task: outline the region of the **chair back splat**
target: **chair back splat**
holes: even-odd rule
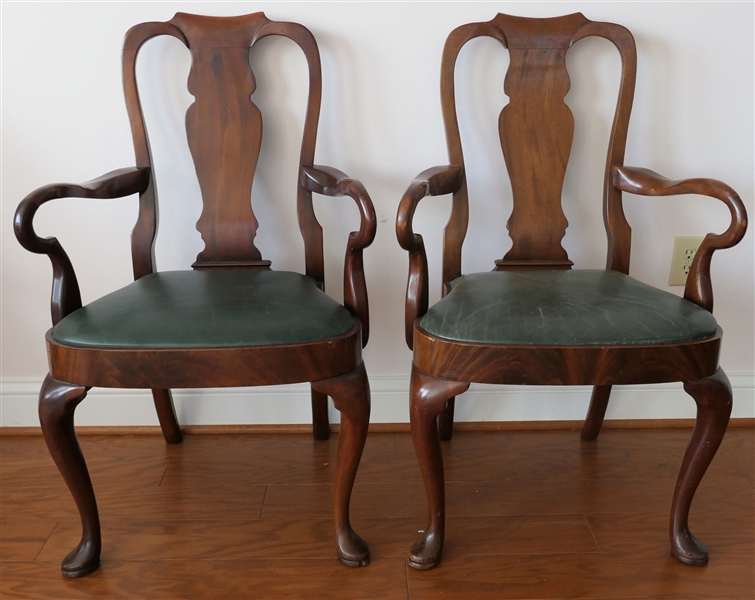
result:
[[[123,61],[124,88],[138,166],[152,167],[152,159],[136,82],[135,68],[138,52],[145,42],[158,35],[172,35],[190,48],[192,61],[187,90],[196,98],[186,113],[187,138],[202,193],[203,211],[196,225],[205,245],[192,266],[196,268],[239,267],[267,270],[271,261],[264,260],[254,241],[258,225],[251,203],[252,186],[262,141],[262,114],[250,98],[256,87],[256,81],[249,62],[249,51],[257,41],[271,35],[284,36],[296,42],[305,54],[309,71],[309,93],[300,158],[300,167],[313,164],[321,98],[321,67],[318,49],[311,33],[303,26],[293,23],[273,22],[261,12],[237,17],[209,17],[178,13],[170,21],[139,24],[128,31],[124,40]],[[153,173],[149,188],[141,195],[138,220],[132,235],[132,253],[135,279],[155,271],[153,248],[157,229],[157,198]],[[313,211],[311,194],[299,179],[297,197],[297,210],[306,253],[306,273],[322,285],[323,277],[322,230]]]
[[[607,268],[628,274],[631,231],[623,213],[620,194],[611,184],[611,167],[623,165],[628,125],[635,85],[636,53],[634,41],[628,30],[619,25],[589,21],[580,13],[560,17],[543,19],[525,18],[499,14],[490,21],[463,25],[452,32],[446,43],[442,57],[441,88],[442,106],[450,163],[463,166],[464,162],[455,103],[454,74],[456,59],[462,47],[473,38],[485,36],[498,40],[510,52],[510,64],[503,87],[510,100],[499,116],[499,133],[503,154],[511,181],[514,207],[507,226],[513,245],[503,258],[496,261],[496,270],[544,268],[568,269],[573,264],[561,244],[568,224],[561,205],[562,188],[573,140],[574,122],[571,109],[563,102],[570,86],[565,60],[567,51],[577,40],[590,36],[605,37],[618,48],[622,61],[622,78],[609,146],[604,187],[604,219],[609,240]],[[452,213],[444,234],[443,283],[447,284],[461,275],[461,249],[468,223],[468,192],[465,178],[453,198]]]

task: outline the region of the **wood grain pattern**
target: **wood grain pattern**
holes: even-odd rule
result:
[[[299,344],[242,347],[181,349],[177,348],[156,349],[81,347],[68,346],[53,340],[50,329],[46,336],[51,375],[63,381],[76,381],[88,387],[151,388],[228,387],[295,383],[339,376],[357,368],[361,362],[361,329],[358,323],[354,329],[340,337]]]
[[[178,13],[170,22],[183,32],[192,55],[192,65],[188,82],[189,91],[195,98],[185,117],[189,144],[203,198],[203,211],[196,225],[206,247],[197,257],[196,266],[217,263],[244,261],[262,261],[262,255],[253,243],[258,226],[250,201],[252,186],[262,140],[262,114],[250,98],[257,85],[249,61],[249,49],[261,27],[268,22],[262,12],[239,17],[215,19]]]
[[[414,330],[414,365],[420,370],[434,377],[470,382],[533,385],[610,385],[688,381],[712,375],[717,370],[722,334],[721,328],[712,338],[677,344],[594,346],[566,346],[483,344],[453,341],[433,336],[424,330],[416,322]]]
[[[209,554],[215,560],[242,559],[297,559],[337,557],[332,541],[332,523],[331,519],[231,520],[166,521],[158,523],[148,519],[110,520],[103,518],[103,535],[111,541],[107,555],[108,561],[147,560],[157,555],[163,560],[204,560]],[[459,532],[460,542],[449,545],[448,552],[457,555],[473,554],[496,555],[525,554],[533,553],[546,555],[568,552],[599,552],[588,523],[582,515],[533,516],[463,517],[449,519],[448,529]],[[412,518],[359,518],[354,520],[355,526],[369,538],[373,558],[378,561],[388,557],[404,558],[406,540],[416,535],[416,520]],[[68,548],[75,544],[79,531],[74,521],[60,521],[57,526],[51,525],[26,561],[54,561]]]
[[[698,493],[690,519],[695,532],[710,545],[711,563],[702,570],[679,565],[668,553],[668,512],[678,466],[692,430],[606,430],[595,443],[581,440],[578,427],[571,431],[459,432],[443,449],[447,469],[458,481],[448,481],[447,541],[442,565],[430,574],[406,569],[406,547],[424,525],[425,507],[415,499],[423,491],[409,434],[369,434],[361,463],[374,469],[355,485],[352,526],[370,541],[371,565],[366,569],[343,569],[338,565],[332,535],[333,522],[327,504],[333,492],[334,470],[322,477],[319,469],[337,455],[338,438],[316,443],[309,435],[187,435],[182,445],[165,446],[158,430],[151,436],[87,436],[81,440],[101,508],[104,545],[100,571],[74,582],[59,576],[58,558],[77,543],[81,531],[62,480],[49,477],[54,467],[41,436],[0,439],[0,594],[4,598],[180,598],[245,597],[250,591],[263,598],[379,597],[528,598],[733,598],[750,600],[755,592],[751,566],[755,558],[755,487],[747,480],[755,478],[755,429],[741,428],[729,431]],[[276,463],[280,472],[295,468],[302,481],[321,481],[316,485],[276,484]],[[169,463],[186,479],[160,480]],[[642,478],[628,470],[625,456],[633,459]],[[211,461],[226,467],[211,478]],[[572,480],[579,471],[596,479]],[[671,457],[654,466],[651,457]],[[407,479],[412,462],[418,476]],[[123,480],[136,483],[124,489]]]
[[[504,570],[498,557],[465,556],[445,563],[443,568],[427,573],[414,570],[409,572],[409,594],[412,599],[437,598],[442,594],[456,598],[494,599],[575,598],[680,598],[698,600],[735,598],[746,599],[752,592],[752,578],[744,573],[751,557],[733,552],[723,552],[715,566],[704,574],[690,571],[663,551],[654,550],[650,552],[627,552],[584,554],[560,554],[545,563],[540,555],[507,557]]]
[[[493,20],[502,33],[510,54],[510,64],[503,88],[510,101],[501,112],[499,119],[499,136],[512,187],[515,206],[506,227],[514,244],[503,259],[518,262],[531,260],[552,261],[559,265],[571,264],[560,242],[565,234],[568,223],[561,207],[561,194],[573,138],[574,120],[570,109],[563,100],[570,87],[565,60],[567,50],[574,35],[587,21],[580,13],[556,19],[528,19],[499,15]]]
[[[390,558],[371,568],[362,570],[346,569],[332,559],[282,560],[156,561],[126,561],[104,564],[100,572],[73,585],[61,583],[54,564],[45,562],[17,564],[8,569],[5,564],[0,565],[3,570],[0,579],[0,594],[5,598],[33,599],[48,600],[52,597],[71,599],[109,598],[120,599],[139,597],[160,598],[194,598],[223,600],[248,597],[251,591],[264,590],[267,598],[301,599],[302,589],[314,589],[318,598],[326,599],[359,598],[387,600],[407,598],[404,561],[399,558]]]
[[[31,562],[35,560],[53,533],[58,523],[53,520],[34,519],[30,520],[21,520],[2,518],[0,522],[0,562]],[[66,550],[77,543],[77,538],[79,534],[79,525],[75,524],[75,537],[66,546]]]
[[[620,552],[630,545],[640,551],[665,551],[668,545],[666,516],[660,513],[640,515],[627,513],[608,513],[599,515],[585,515],[596,543],[602,551],[613,552]],[[714,555],[724,550],[752,555],[755,551],[755,514],[742,514],[735,516],[717,514],[713,511],[697,512],[694,519],[695,529],[715,548]]]
[[[142,480],[119,479],[115,484],[112,479],[93,477],[93,484],[96,491],[99,512],[103,517],[133,520],[147,515],[159,522],[171,520],[177,521],[210,519],[220,511],[229,518],[254,519],[259,517],[266,488],[265,484],[250,484],[243,488],[225,482],[212,485],[198,485],[195,480],[173,481],[170,485],[160,486],[159,481],[148,484]],[[26,491],[16,485],[12,491],[4,492],[1,498],[4,506],[13,506],[13,514],[16,518],[27,520],[35,518],[41,514],[54,519],[69,519],[76,514],[76,506],[60,479],[54,480],[49,476],[44,480],[30,485]],[[331,506],[324,506],[322,511],[327,517],[331,510]],[[103,547],[106,555],[110,544],[105,538]],[[129,482],[129,489],[124,489],[123,481]]]

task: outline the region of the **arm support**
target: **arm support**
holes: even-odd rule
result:
[[[712,312],[713,306],[713,297],[710,272],[711,259],[714,251],[734,246],[741,240],[747,230],[747,215],[742,201],[734,190],[720,181],[700,178],[677,181],[667,179],[650,170],[641,168],[613,166],[612,177],[614,187],[624,192],[649,196],[666,196],[684,194],[699,194],[719,199],[726,204],[730,211],[732,220],[728,229],[722,234],[710,233],[706,235],[693,260],[685,287],[684,298],[691,301]]]
[[[463,168],[459,166],[439,166],[424,171],[413,180],[404,195],[399,206],[396,225],[397,238],[401,247],[409,252],[409,269],[405,309],[405,334],[408,347],[413,348],[413,325],[415,320],[425,314],[428,308],[428,274],[427,259],[422,236],[414,233],[412,223],[415,211],[420,201],[428,195],[435,196],[454,193],[460,189],[463,176]]]
[[[42,187],[29,194],[18,206],[14,219],[14,232],[21,245],[30,252],[49,255],[53,268],[53,281],[51,303],[52,321],[54,325],[67,315],[81,307],[81,297],[75,272],[69,258],[56,237],[40,238],[34,230],[33,219],[39,207],[50,200],[69,197],[110,199],[143,192],[149,184],[150,169],[146,167],[135,167],[113,171],[99,178],[80,184],[53,184]]]
[[[366,346],[369,336],[369,306],[363,264],[363,249],[369,246],[375,238],[377,223],[374,207],[370,198],[362,183],[333,168],[322,166],[303,166],[301,180],[303,187],[309,191],[328,196],[348,196],[354,199],[359,209],[361,221],[359,231],[350,233],[346,251],[344,267],[344,306],[362,322],[362,345]]]

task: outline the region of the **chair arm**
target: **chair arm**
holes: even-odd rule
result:
[[[33,222],[34,216],[41,205],[51,200],[70,197],[110,199],[143,192],[148,186],[150,178],[150,167],[134,167],[113,171],[98,178],[81,184],[52,184],[39,188],[24,198],[19,205],[14,216],[14,232],[21,245],[30,252],[49,255],[53,268],[53,281],[51,301],[52,322],[55,326],[62,318],[81,307],[81,299],[79,287],[74,269],[68,256],[57,239],[53,237],[41,238],[34,232]]]
[[[685,287],[684,298],[691,301],[712,312],[713,306],[713,296],[710,271],[711,260],[714,250],[733,247],[741,240],[747,230],[747,217],[745,208],[738,194],[726,184],[712,179],[699,178],[676,181],[667,179],[649,169],[613,166],[612,183],[618,189],[624,192],[649,196],[666,196],[684,194],[699,194],[719,199],[728,206],[731,216],[731,224],[723,234],[707,233],[692,262]]]
[[[428,308],[428,274],[427,259],[422,236],[413,232],[413,217],[419,202],[425,197],[454,193],[460,189],[463,177],[463,168],[459,166],[439,166],[425,170],[414,179],[406,191],[400,203],[397,215],[396,230],[398,241],[401,247],[409,252],[409,268],[405,308],[405,335],[408,348],[413,349],[413,327],[415,319],[423,317]]]
[[[360,181],[350,178],[339,170],[325,166],[313,165],[302,167],[301,182],[304,188],[312,192],[328,196],[349,196],[355,201],[359,209],[361,221],[359,231],[350,233],[346,251],[344,266],[344,306],[362,322],[362,346],[366,346],[369,336],[369,305],[363,263],[363,249],[369,246],[375,238],[377,222],[374,206],[366,190]]]

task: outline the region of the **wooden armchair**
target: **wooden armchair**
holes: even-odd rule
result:
[[[332,168],[313,165],[321,96],[321,69],[318,48],[310,31],[298,24],[269,21],[263,13],[227,18],[205,17],[179,13],[171,21],[139,24],[126,33],[123,54],[124,87],[136,154],[136,167],[118,170],[86,183],[49,185],[34,191],[19,204],[14,223],[17,239],[28,251],[48,255],[53,264],[52,327],[46,334],[50,370],[40,392],[39,415],[46,443],[76,502],[83,524],[82,542],[61,562],[64,576],[83,576],[98,568],[101,546],[98,512],[90,478],[74,430],[74,411],[91,387],[151,388],[166,442],[182,441],[172,402],[170,388],[245,386],[311,382],[315,438],[328,438],[327,399],[331,395],[342,416],[334,489],[334,522],[339,559],[351,567],[369,563],[369,547],[350,527],[348,511],[352,487],[366,437],[370,410],[370,391],[360,351],[368,339],[368,305],[361,253],[375,239],[376,221],[373,204],[361,183]],[[251,190],[261,143],[262,123],[260,111],[249,99],[256,85],[249,61],[250,46],[270,34],[288,37],[303,49],[309,68],[309,91],[297,189],[297,213],[306,251],[306,274],[273,271],[253,243],[258,224],[251,207]],[[196,97],[186,116],[188,140],[203,198],[203,211],[197,225],[206,246],[189,271],[157,272],[152,254],[157,228],[157,200],[154,173],[135,77],[136,56],[144,43],[159,34],[177,37],[193,54],[188,90]],[[33,227],[34,214],[43,203],[65,197],[112,199],[139,193],[139,215],[131,240],[135,282],[83,307],[72,263],[56,238],[38,238]],[[360,231],[350,234],[345,258],[343,307],[323,293],[323,236],[312,205],[312,192],[332,196],[350,196],[357,203],[361,217]]]
[[[466,24],[452,31],[444,47],[441,70],[441,97],[450,164],[424,171],[411,183],[400,204],[396,232],[401,246],[410,253],[406,309],[406,342],[413,351],[410,415],[413,438],[428,496],[430,522],[410,552],[410,566],[429,570],[441,561],[445,512],[443,464],[439,438],[451,438],[455,396],[467,390],[471,382],[507,384],[593,385],[595,390],[581,436],[594,440],[600,430],[612,385],[682,381],[697,404],[697,421],[682,466],[673,498],[670,531],[672,554],[683,562],[699,566],[708,562],[707,548],[689,532],[687,521],[692,498],[725,433],[731,410],[731,387],[718,361],[722,332],[711,313],[713,305],[710,268],[712,252],[738,244],[746,230],[746,213],[739,196],[726,184],[710,179],[671,181],[649,170],[623,166],[636,69],[636,48],[630,32],[616,24],[591,22],[580,14],[548,19],[521,18],[499,14],[489,22]],[[454,64],[463,45],[477,36],[492,36],[510,51],[510,64],[504,88],[511,101],[500,114],[499,135],[513,190],[514,208],[507,225],[513,246],[491,272],[461,275],[461,250],[468,223],[467,185],[454,96]],[[573,135],[573,116],[563,100],[570,86],[564,58],[571,44],[590,35],[611,40],[622,56],[622,77],[607,157],[604,188],[604,219],[609,242],[606,270],[574,270],[561,243],[568,225],[561,206],[561,193]],[[731,225],[723,234],[707,234],[694,259],[682,299],[629,278],[630,230],[622,208],[622,192],[653,196],[697,193],[724,201],[731,213]],[[453,194],[451,215],[444,232],[442,279],[444,298],[428,309],[427,259],[421,235],[413,233],[413,214],[423,197]]]

